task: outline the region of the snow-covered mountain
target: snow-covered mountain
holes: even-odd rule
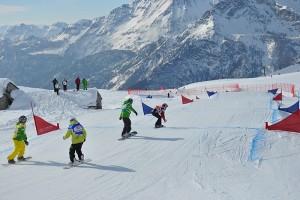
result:
[[[125,4],[111,11],[108,16],[96,18],[92,20],[81,20],[73,24],[58,23],[48,26],[23,25],[8,27],[0,27],[0,65],[4,76],[26,85],[32,85],[28,82],[18,81],[21,77],[14,74],[16,69],[21,70],[23,75],[32,76],[32,71],[20,69],[25,66],[33,70],[46,71],[45,79],[49,79],[56,75],[60,78],[67,77],[73,78],[71,74],[83,74],[88,78],[94,77],[102,71],[111,71],[105,75],[94,78],[97,87],[112,88],[145,87],[150,88],[163,86],[168,87],[176,87],[182,84],[198,81],[220,78],[237,77],[253,77],[278,70],[300,62],[300,0],[250,0],[246,1],[230,0],[209,1],[205,0],[135,0],[130,5]],[[124,58],[116,62],[111,55],[107,66],[99,65],[102,59],[106,60],[111,51],[115,56]],[[85,73],[85,68],[73,68],[77,63],[95,69],[89,73]],[[43,87],[48,87],[44,80],[30,79]],[[96,62],[90,62],[89,56],[94,56]]]

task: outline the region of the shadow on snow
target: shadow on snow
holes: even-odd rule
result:
[[[83,164],[73,167],[76,168],[85,168],[102,170],[118,172],[136,172],[135,170],[128,168],[120,166],[112,165],[108,166],[100,165],[92,163],[81,163]],[[26,161],[26,164],[25,162],[16,164],[18,165],[22,165],[35,166],[33,165],[40,166],[45,166],[50,167],[48,166],[55,167],[65,167],[67,164],[54,161],[43,162],[39,161]]]

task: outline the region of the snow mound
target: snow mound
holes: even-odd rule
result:
[[[8,80],[10,79],[4,78],[0,78],[0,99],[3,95],[3,94],[5,91],[7,87],[7,84],[12,81]]]
[[[31,104],[33,101],[34,100],[23,91],[21,90],[15,90],[13,91],[12,91],[11,95],[14,100],[12,104],[9,108],[11,110],[26,110],[31,108]]]

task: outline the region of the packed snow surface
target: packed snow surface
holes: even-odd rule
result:
[[[33,157],[30,161],[19,163],[14,166],[0,166],[0,200],[28,199],[33,200],[124,200],[128,199],[133,200],[197,200],[201,199],[212,200],[284,200],[298,200],[300,196],[299,186],[300,178],[300,135],[286,132],[271,132],[264,130],[264,122],[274,120],[274,113],[277,113],[277,118],[284,117],[286,113],[276,112],[277,104],[267,92],[234,92],[220,93],[210,98],[204,96],[190,104],[182,105],[179,98],[162,98],[142,99],[138,96],[133,96],[134,102],[133,106],[138,112],[138,116],[131,115],[132,127],[139,134],[129,139],[118,142],[123,126],[122,121],[118,120],[122,101],[127,97],[127,93],[123,91],[98,90],[103,98],[103,110],[87,110],[66,95],[57,96],[54,92],[45,90],[22,88],[36,103],[34,110],[36,114],[53,123],[59,122],[62,129],[42,136],[36,136],[30,109],[8,110],[0,112],[0,163],[7,163],[6,157],[12,150],[12,136],[15,123],[19,115],[27,115],[29,119],[27,126],[27,134],[29,138],[26,154]],[[75,116],[85,127],[89,136],[83,146],[85,157],[93,161],[68,170],[63,168],[69,162],[68,153],[70,141],[64,141],[62,138],[67,129],[69,118]],[[165,102],[169,104],[166,114],[166,128],[154,129],[155,117],[143,115],[141,101],[152,107]],[[299,73],[280,76],[282,80],[291,83],[299,78]],[[287,106],[298,100],[296,97],[285,97],[282,103]],[[269,78],[248,79],[249,82],[268,81]]]

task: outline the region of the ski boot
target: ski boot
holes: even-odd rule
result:
[[[16,163],[14,159],[10,160],[8,160],[8,163],[11,164],[15,164]]]

